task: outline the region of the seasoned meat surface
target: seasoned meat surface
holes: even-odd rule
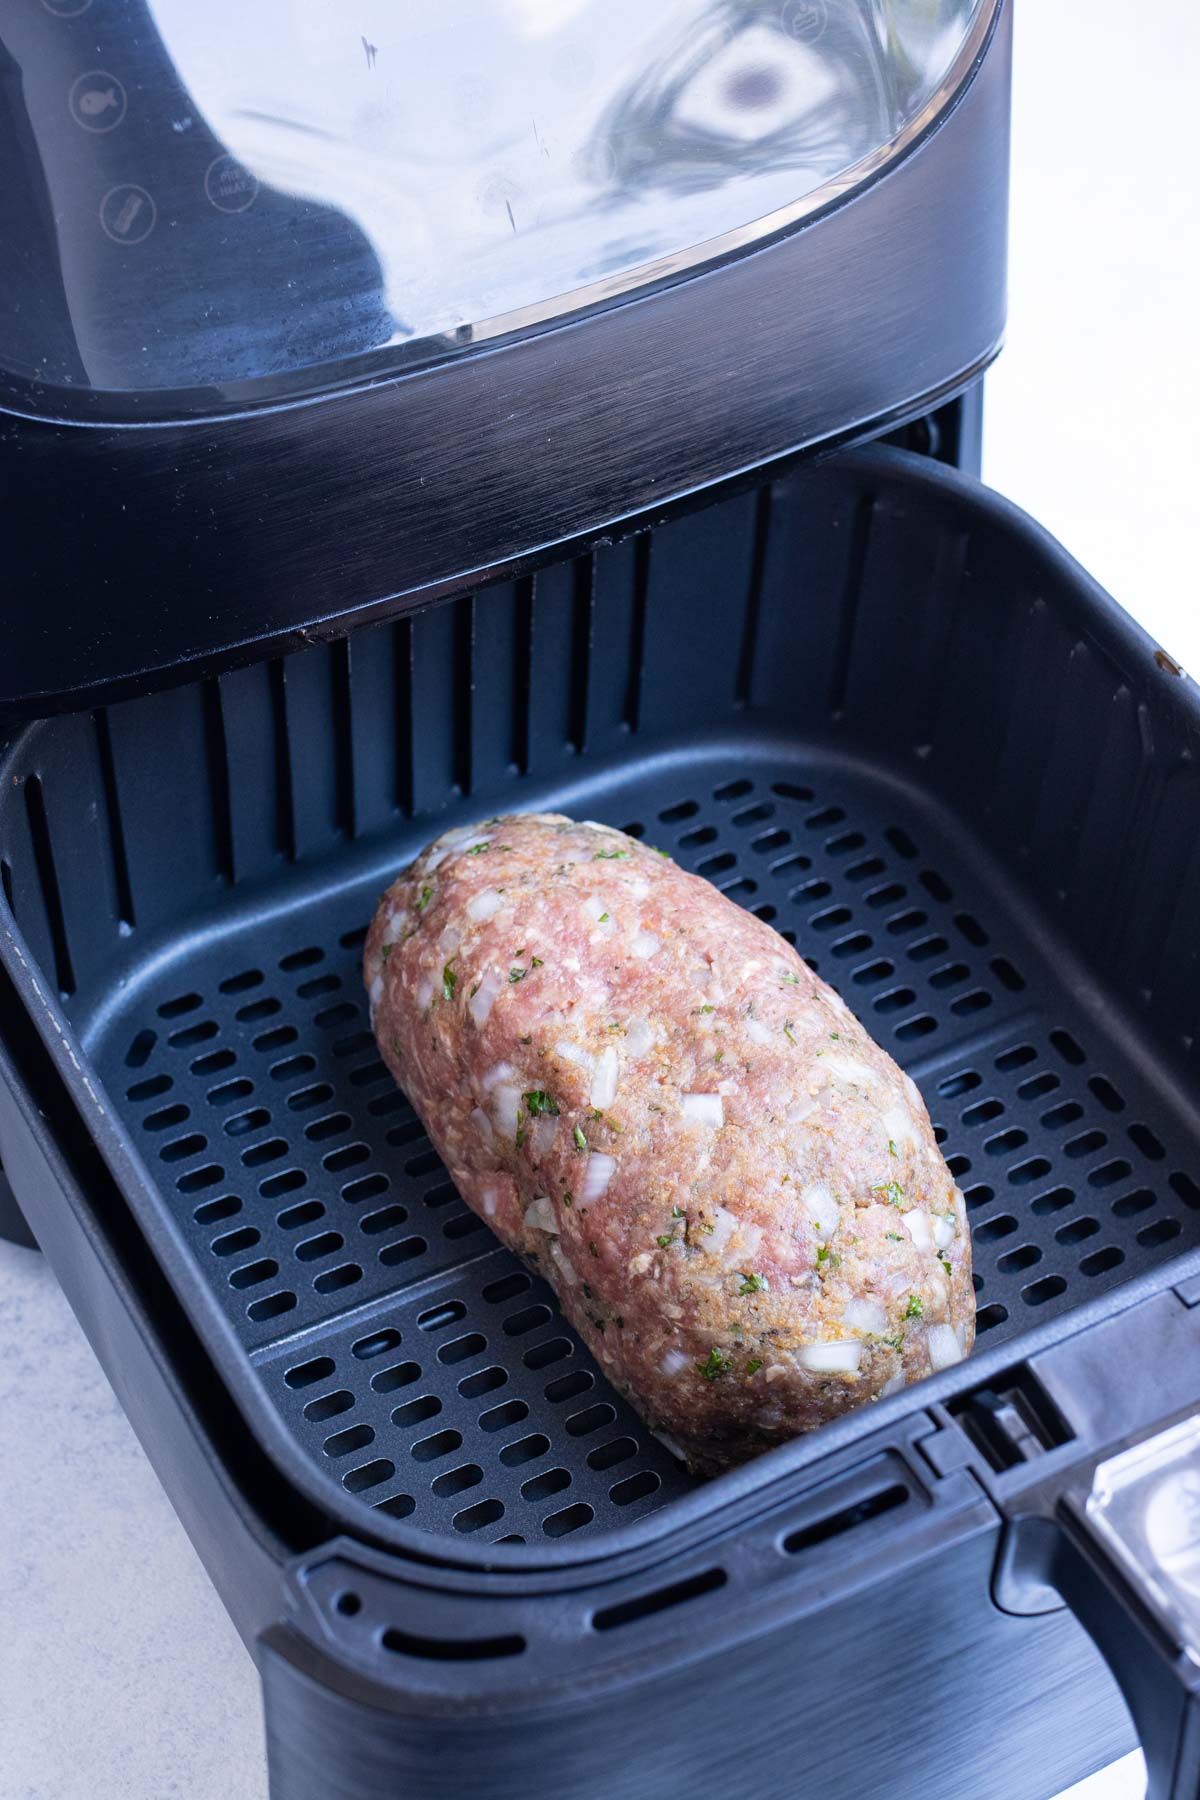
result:
[[[652,849],[608,827],[552,815],[511,815],[445,833],[383,895],[364,949],[364,970],[379,1047],[469,1206],[554,1285],[564,1310],[612,1381],[699,1472],[730,1466],[963,1357],[974,1342],[974,1305],[965,1204],[939,1152],[920,1094],[834,993],[770,927]]]

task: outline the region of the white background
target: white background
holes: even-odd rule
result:
[[[1200,671],[1200,617],[1193,554],[1200,396],[1195,341],[1200,270],[1195,231],[1200,73],[1200,10],[1193,0],[1160,0],[1151,8],[1120,0],[1028,0],[1018,14],[1010,345],[989,384],[984,477],[1041,519],[1177,658]],[[265,1789],[256,1676],[48,1271],[37,1256],[0,1245],[0,1412],[7,1440],[0,1461],[0,1661],[0,1800],[262,1800]],[[1088,1800],[1131,1800],[1142,1791],[1138,1757],[1084,1784]]]

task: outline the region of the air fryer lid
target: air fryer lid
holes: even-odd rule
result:
[[[495,0],[440,0],[436,7],[367,0],[352,9],[310,0],[26,0],[3,25],[9,116],[6,242],[18,246],[0,349],[11,392],[42,416],[137,410],[142,418],[310,391],[573,314],[757,243],[867,180],[900,155],[967,73],[992,9],[981,0]]]
[[[6,643],[0,662],[0,716],[86,707],[274,653],[555,561],[771,462],[877,434],[963,391],[997,352],[1004,322],[1011,8],[1002,0],[702,0],[439,0],[439,5],[289,0],[25,0],[0,11],[0,231],[0,473],[6,500]]]

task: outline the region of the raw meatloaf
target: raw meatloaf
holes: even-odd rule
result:
[[[974,1342],[974,1303],[964,1202],[940,1154],[919,1092],[784,938],[661,854],[612,828],[551,815],[512,815],[445,833],[384,894],[366,942],[364,970],[380,1052],[417,1111],[467,1204],[554,1285],[565,1312],[612,1381],[699,1472],[725,1468],[962,1358]]]

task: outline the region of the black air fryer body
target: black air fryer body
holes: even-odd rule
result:
[[[712,1793],[1048,1796],[1131,1746],[1131,1724],[1090,1632],[1117,1668],[1162,1794],[1195,1785],[1187,1559],[1200,1245],[1196,1104],[1197,703],[1191,688],[1049,537],[977,483],[981,384],[1003,325],[1009,5],[955,5],[958,51],[925,88],[895,9],[889,135],[823,176],[787,99],[856,68],[860,7],[730,5],[698,15],[598,98],[596,48],[526,46],[530,86],[597,114],[560,193],[551,124],[479,153],[471,243],[454,239],[432,299],[357,206],[353,157],[307,198],[262,109],[227,107],[179,9],[129,3],[97,16],[46,3],[2,27],[17,328],[3,360],[10,587],[0,691],[0,1132],[10,1232],[30,1231],[52,1263],[261,1672],[275,1796],[554,1792],[606,1800]],[[501,807],[578,809],[657,842],[792,938],[920,1084],[973,1222],[980,1343],[971,1361],[707,1485],[692,1482],[602,1377],[543,1289],[465,1208],[374,1052],[357,969],[376,891],[435,831]],[[446,92],[455,128],[427,162],[435,187],[501,87],[469,72]],[[699,252],[652,234],[720,199]],[[363,36],[353,82],[386,78],[395,45]],[[521,286],[555,258],[579,279],[547,299]],[[735,214],[779,178],[801,199]],[[436,89],[436,51],[411,45],[412,67]]]

